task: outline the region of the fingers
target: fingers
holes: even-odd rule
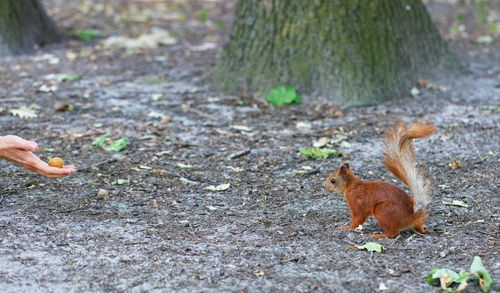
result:
[[[42,161],[37,157],[33,155],[36,159],[35,158],[32,162],[32,167],[34,167],[34,171],[40,174],[45,177],[50,178],[58,178],[62,177],[67,176],[76,172],[76,168],[73,165],[63,166],[63,168],[50,167],[48,164]]]
[[[8,146],[14,148],[25,151],[30,151],[34,152],[38,151],[38,146],[36,142],[32,141],[25,140],[18,136],[12,135],[7,135],[6,137],[5,135],[6,142]]]
[[[63,168],[59,168],[51,167],[45,162],[32,153],[33,152],[38,150],[37,142],[25,140],[20,137],[13,135],[8,135],[0,138],[0,157],[19,165],[26,169],[37,173],[48,178],[57,178],[66,176],[75,173],[76,169],[73,165],[63,166]]]
[[[63,166],[63,168],[50,167],[47,163],[43,161],[34,154],[30,152],[19,151],[23,157],[23,159],[17,162],[24,168],[33,171],[45,177],[50,178],[58,178],[66,176],[75,173],[76,169],[73,165]]]
[[[42,171],[44,172],[38,173],[48,178],[58,178],[70,175],[71,174],[75,173],[76,170],[74,166],[65,166],[62,168],[49,167],[46,169]]]
[[[32,141],[25,140],[21,138],[17,147],[17,148],[21,150],[34,152],[38,151],[38,146],[36,142]]]

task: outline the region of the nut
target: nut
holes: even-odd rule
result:
[[[49,166],[59,168],[63,168],[64,162],[61,158],[55,157],[51,159],[48,163]]]

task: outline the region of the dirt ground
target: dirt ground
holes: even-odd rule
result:
[[[210,91],[210,72],[229,30],[235,1],[102,2],[98,1],[43,1],[50,15],[65,32],[85,28],[99,29],[100,35],[88,42],[69,37],[64,43],[39,49],[32,56],[0,57],[0,135],[15,134],[39,142],[41,159],[59,156],[79,170],[65,179],[49,180],[0,160],[0,286],[3,292],[131,291],[243,292],[288,291],[373,292],[386,285],[390,292],[440,292],[439,288],[427,284],[426,279],[433,267],[468,270],[474,256],[480,256],[495,282],[490,292],[500,292],[499,206],[500,36],[496,33],[491,43],[478,44],[473,41],[487,32],[487,25],[477,25],[474,5],[466,1],[427,1],[428,8],[439,29],[471,73],[462,77],[428,81],[438,87],[421,88],[419,94],[377,106],[335,111],[337,105],[317,97],[302,96],[303,104],[277,108],[250,94],[226,95]],[[406,230],[399,238],[376,240],[386,248],[380,254],[350,248],[370,240],[369,235],[382,230],[371,217],[361,230],[345,231],[337,229],[351,222],[344,196],[324,192],[321,182],[346,159],[357,176],[371,180],[384,180],[402,186],[380,163],[383,132],[401,116],[405,122],[427,118],[439,128],[438,134],[415,142],[417,160],[432,183],[432,200],[425,225],[429,232],[422,235]],[[172,44],[146,49],[113,49],[101,44],[111,36],[148,34],[153,27],[162,27],[172,34]],[[331,147],[340,150],[345,156],[317,160],[300,157],[299,150],[324,137],[333,138]],[[90,143],[108,131],[108,141],[128,136],[128,145],[120,152],[108,152]],[[37,110],[37,117],[26,120],[9,114],[8,109],[27,105]],[[80,74],[80,80],[58,81],[53,75],[61,73]],[[206,188],[230,183],[229,189],[214,192]],[[470,283],[468,292],[480,292],[479,285]],[[500,5],[492,0],[490,14]],[[467,206],[449,205],[454,199]],[[128,184],[114,184],[120,179],[128,180]]]

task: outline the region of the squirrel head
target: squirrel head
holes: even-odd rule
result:
[[[346,186],[350,184],[354,176],[350,171],[350,167],[348,163],[344,163],[337,171],[333,173],[324,181],[323,185],[328,191],[338,193],[343,193]]]

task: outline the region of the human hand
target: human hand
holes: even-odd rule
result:
[[[19,165],[24,168],[35,172],[49,178],[57,178],[69,175],[76,171],[75,167],[71,165],[60,168],[51,167],[45,162],[39,159],[33,152],[38,151],[38,146],[36,142],[24,140],[20,137],[12,135],[8,135],[6,136],[0,136],[0,157]]]

